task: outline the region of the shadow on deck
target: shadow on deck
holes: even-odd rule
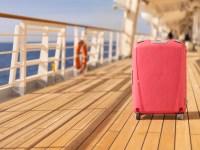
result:
[[[48,87],[4,103],[0,104],[0,149],[48,149],[46,148],[55,149],[114,149],[112,150],[121,149],[161,149],[198,149],[200,145],[200,117],[199,113],[200,103],[200,73],[199,57],[193,53],[192,56],[188,55],[188,93],[187,97],[188,101],[187,113],[185,113],[185,120],[176,120],[174,115],[155,115],[143,116],[142,120],[138,121],[134,119],[134,113],[132,112],[131,93],[131,65],[130,60],[125,60],[119,61],[95,70],[86,74],[53,86]]]

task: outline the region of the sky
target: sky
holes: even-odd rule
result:
[[[110,28],[121,29],[123,25],[122,18],[123,18],[123,14],[122,10],[114,10],[113,7],[113,0],[0,0],[0,12],[8,13],[12,13],[16,14],[21,15],[36,17],[61,21],[67,22],[84,24],[98,26],[106,27]],[[149,32],[149,28],[148,23],[143,20],[140,17],[138,27],[140,32]],[[8,27],[10,25],[6,23],[2,23]],[[1,23],[0,23],[1,26],[3,24]]]

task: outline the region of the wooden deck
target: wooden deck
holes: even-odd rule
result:
[[[130,60],[125,60],[117,62],[95,70],[86,74],[56,85],[48,87],[4,103],[0,104],[0,149],[34,149],[38,150],[49,149],[87,149],[104,150],[108,149],[117,150],[125,149],[136,150],[144,149],[148,150],[157,149],[165,150],[177,149],[181,150],[200,149],[200,115],[199,111],[200,107],[200,57],[195,53],[190,53],[188,57],[187,99],[188,101],[187,113],[185,113],[185,120],[176,120],[174,115],[161,115],[145,116],[139,121],[135,120],[131,104],[131,73]]]

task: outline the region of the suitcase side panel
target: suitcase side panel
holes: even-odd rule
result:
[[[186,70],[185,63],[186,65],[185,57],[186,59],[185,51],[185,47],[181,44],[171,41],[167,43],[161,44],[154,44],[149,41],[145,41],[134,49],[133,54],[133,71],[133,88],[133,96],[135,104],[134,105],[134,109],[136,112],[147,113],[172,113],[181,112],[185,111],[186,83]]]

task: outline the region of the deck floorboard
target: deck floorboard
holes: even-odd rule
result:
[[[122,60],[96,69],[85,74],[52,86],[47,87],[33,92],[24,96],[15,98],[9,101],[0,104],[0,149],[32,149],[39,150],[48,149],[55,150],[60,149],[99,150],[106,149],[118,150],[128,149],[133,150],[146,149],[144,150],[155,149],[165,150],[175,149],[180,150],[199,149],[200,145],[200,62],[200,57],[195,53],[189,53],[187,61],[188,66],[187,73],[187,110],[184,120],[176,120],[176,115],[151,115],[145,116],[139,121],[135,120],[132,110],[131,85],[131,63],[130,59]]]

